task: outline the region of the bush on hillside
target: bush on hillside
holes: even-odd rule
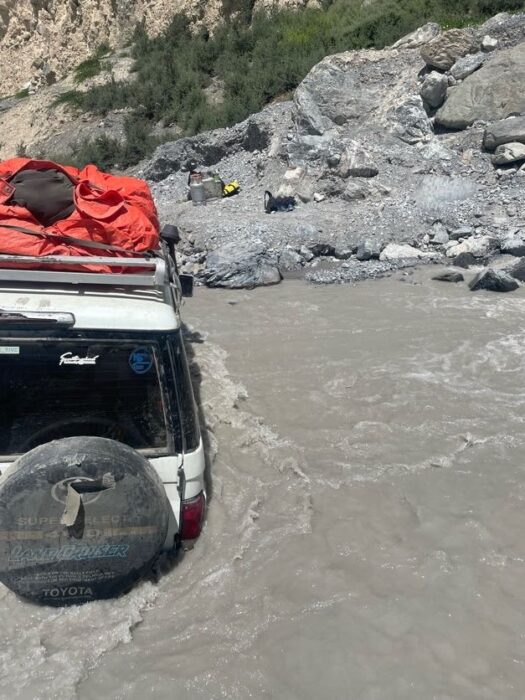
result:
[[[111,50],[110,46],[106,42],[102,42],[92,56],[78,65],[74,72],[75,82],[80,83],[99,74],[102,70],[104,66],[103,62],[103,58],[109,54]]]

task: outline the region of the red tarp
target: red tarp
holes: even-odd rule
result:
[[[48,161],[32,160],[25,157],[0,162],[0,254],[39,256],[59,255],[64,256],[94,256],[121,257],[142,255],[159,247],[159,224],[155,205],[148,185],[142,180],[103,173],[95,165],[89,165],[80,171],[72,166],[64,166]],[[67,217],[47,227],[42,226],[28,209],[9,202],[13,194],[13,188],[8,182],[22,170],[45,170],[54,169],[67,175],[74,183],[74,211]],[[82,240],[106,244],[123,249],[119,251],[82,247]],[[103,266],[87,265],[80,268],[95,271],[116,271],[116,268],[107,268]],[[21,227],[42,235],[36,236],[3,227],[3,225]],[[59,236],[77,239],[77,241],[63,241]],[[61,269],[79,269],[70,266]]]

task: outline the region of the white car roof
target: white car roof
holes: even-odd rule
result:
[[[180,316],[165,297],[166,289],[152,288],[141,288],[77,285],[50,285],[45,288],[40,284],[3,283],[0,287],[0,310],[23,312],[69,312],[75,316],[75,329],[92,330],[137,331],[171,331],[180,328]]]

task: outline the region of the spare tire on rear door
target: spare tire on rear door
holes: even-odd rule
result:
[[[115,596],[130,588],[132,584],[148,571],[162,549],[167,533],[170,508],[163,485],[150,463],[133,449],[116,441],[95,437],[77,437],[57,440],[38,447],[19,458],[0,480],[0,581],[20,595],[46,604],[59,605],[78,603]]]

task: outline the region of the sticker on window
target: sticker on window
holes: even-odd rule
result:
[[[61,355],[59,365],[76,365],[80,366],[91,365],[96,365],[99,355],[91,357],[81,357],[75,354],[74,356],[72,352],[68,352]]]
[[[133,372],[138,375],[145,374],[153,367],[153,356],[150,350],[145,347],[141,347],[132,351],[129,358],[129,365]]]
[[[20,353],[20,347],[16,346],[0,346],[0,355],[19,355]]]

